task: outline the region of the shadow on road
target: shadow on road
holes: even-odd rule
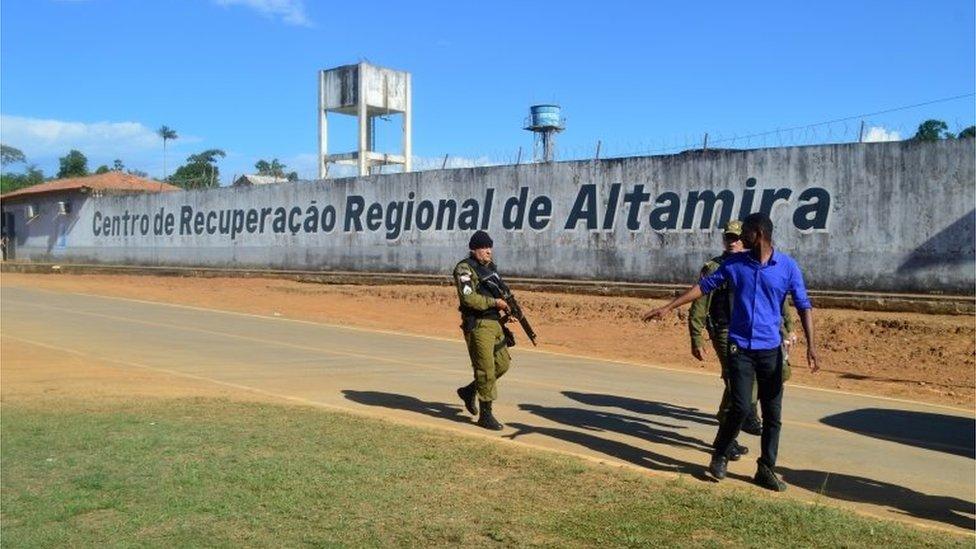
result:
[[[535,433],[570,442],[627,462],[651,469],[684,473],[702,480],[712,480],[705,474],[708,458],[703,458],[702,463],[689,463],[619,441],[595,436],[584,431],[612,432],[636,437],[646,442],[691,448],[708,454],[711,447],[701,440],[674,432],[685,427],[673,426],[669,429],[658,428],[657,423],[638,417],[608,412],[568,407],[548,407],[522,403],[520,409],[542,418],[569,426],[576,430],[541,427],[520,423],[509,423],[508,427],[513,428],[517,431],[505,436],[513,439],[531,433]],[[471,424],[472,420],[459,405],[425,401],[408,395],[373,391],[342,390],[343,395],[350,400],[361,404],[408,411],[460,423]]]
[[[620,408],[637,414],[652,415],[680,421],[686,421],[718,427],[718,423],[714,414],[701,412],[698,408],[686,407],[663,402],[651,401],[613,395],[589,393],[582,393],[570,391],[562,391],[563,395],[580,403],[595,406]],[[678,427],[672,424],[658,423],[663,426]],[[643,420],[648,422],[656,423],[652,420]]]
[[[585,432],[558,428],[539,427],[520,423],[509,423],[507,427],[514,428],[515,432],[504,436],[513,440],[521,436],[532,434],[538,434],[572,443],[589,449],[648,469],[686,474],[703,481],[714,482],[706,473],[707,469],[705,464],[691,463],[660,454],[622,442],[595,436]],[[728,478],[738,478],[742,480],[749,480],[745,477],[730,474]]]
[[[859,434],[932,450],[958,455],[972,459],[976,458],[976,419],[935,413],[873,408],[865,408],[824,417],[821,422],[827,425]]]
[[[677,472],[703,481],[713,482],[707,473],[708,458],[704,456],[699,464],[685,461],[612,438],[598,437],[594,432],[612,432],[637,438],[646,443],[691,448],[707,454],[711,447],[702,440],[675,432],[686,427],[663,424],[643,417],[575,407],[547,407],[533,404],[520,404],[519,409],[549,421],[565,425],[571,428],[542,427],[514,421],[507,428],[515,430],[504,436],[513,440],[533,433],[574,444],[604,455],[651,470]],[[970,530],[976,529],[976,503],[948,496],[932,496],[908,488],[859,476],[829,473],[822,471],[777,468],[787,483],[833,499],[887,506],[917,519],[929,520]],[[342,390],[348,400],[367,405],[403,410],[469,425],[473,421],[458,405],[429,402],[407,395],[373,391]],[[675,421],[689,421],[714,425],[715,419],[695,409],[617,396],[567,392],[566,397],[591,405],[616,407],[637,414],[659,415]],[[884,433],[906,428],[897,423],[900,414],[890,410],[864,410],[840,414],[823,419],[828,424],[885,438]],[[957,432],[956,418],[936,414],[916,414],[947,419],[945,427]],[[751,477],[730,473],[728,476],[748,483]],[[940,443],[939,434],[928,437],[930,445]],[[870,413],[885,412],[881,420]],[[910,416],[910,421],[920,421],[918,417]],[[932,418],[926,424],[930,430]]]
[[[445,419],[461,423],[469,424],[473,421],[470,416],[466,415],[460,406],[443,403],[424,401],[414,397],[405,395],[373,391],[342,390],[343,395],[348,399],[361,404],[410,411],[441,419]]]
[[[519,408],[539,417],[558,423],[587,431],[612,432],[635,437],[649,443],[690,448],[707,453],[711,453],[711,446],[702,440],[678,433],[676,429],[686,429],[681,426],[671,426],[667,429],[659,428],[660,424],[640,417],[584,408],[568,407],[549,407],[530,404],[520,404]]]
[[[862,503],[867,503],[894,508],[908,516],[935,521],[970,530],[976,529],[976,520],[972,515],[976,514],[976,503],[946,496],[932,496],[907,488],[862,477],[811,470],[795,470],[784,467],[776,468],[788,484],[795,485],[830,498]]]

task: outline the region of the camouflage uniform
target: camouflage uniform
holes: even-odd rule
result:
[[[495,272],[495,264],[479,265],[472,257],[463,260],[456,265],[453,274],[459,299],[462,322],[461,326],[473,368],[478,397],[482,402],[490,402],[497,399],[496,381],[508,371],[511,359],[506,344],[500,320],[500,314],[495,305],[496,300],[480,283],[479,271],[488,272]]]

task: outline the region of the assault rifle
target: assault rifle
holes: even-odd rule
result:
[[[511,291],[498,274],[493,272],[492,274],[482,279],[481,283],[485,285],[496,299],[501,299],[505,301],[509,308],[508,315],[518,321],[523,330],[534,346],[536,346],[536,334],[525,316],[523,311]],[[514,337],[508,329],[503,326],[508,346],[514,346],[515,342]]]

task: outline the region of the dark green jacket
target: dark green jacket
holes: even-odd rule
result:
[[[480,317],[491,316],[497,319],[497,311],[495,307],[495,298],[481,286],[477,270],[470,263],[469,258],[465,258],[456,265],[453,274],[458,295],[462,317],[468,314]],[[485,266],[490,270],[494,270],[494,263]]]

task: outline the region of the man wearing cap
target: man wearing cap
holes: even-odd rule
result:
[[[478,230],[469,241],[470,255],[456,265],[453,274],[460,303],[462,329],[474,372],[474,381],[456,391],[469,413],[478,415],[477,425],[492,430],[501,430],[504,426],[493,417],[492,404],[497,397],[496,381],[509,369],[510,359],[502,327],[503,313],[508,311],[508,304],[502,299],[497,299],[481,283],[485,278],[496,274],[496,267],[492,260],[493,243],[488,233]]]
[[[695,300],[690,306],[688,321],[691,344],[691,353],[699,361],[705,361],[704,335],[706,331],[721,365],[721,374],[725,387],[716,417],[721,424],[729,414],[732,405],[728,380],[728,344],[729,322],[731,315],[732,296],[727,284],[723,284],[720,288]],[[741,239],[742,221],[732,220],[723,229],[723,253],[710,259],[701,269],[701,279],[715,272],[726,259],[745,250]],[[758,412],[757,384],[753,382],[751,396],[751,405],[741,431],[759,437],[762,427]],[[784,341],[790,342],[793,328],[791,315],[783,306],[783,325],[781,329]],[[728,458],[733,461],[748,453],[748,448],[733,441]],[[789,367],[784,357],[784,381],[788,378]]]
[[[748,252],[731,255],[714,273],[702,278],[683,294],[666,305],[646,312],[641,318],[645,322],[662,318],[673,309],[714,291],[726,283],[732,291],[732,308],[729,322],[728,377],[732,406],[728,416],[720,426],[714,442],[709,471],[715,479],[720,480],[726,477],[730,449],[748,413],[752,383],[756,382],[763,418],[761,441],[762,450],[754,480],[759,485],[775,491],[785,491],[786,485],[775,473],[780,434],[783,388],[782,308],[787,295],[791,296],[800,317],[807,344],[807,359],[812,373],[819,370],[814,334],[812,306],[808,298],[801,270],[793,258],[773,248],[772,242],[773,226],[767,214],[755,213],[744,218],[741,237]]]

